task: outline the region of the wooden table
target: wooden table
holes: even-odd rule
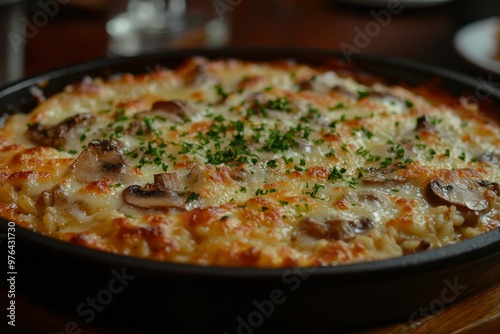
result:
[[[368,22],[375,20],[374,11],[380,14],[380,9],[365,8],[339,4],[334,1],[320,0],[301,1],[297,0],[244,0],[229,12],[227,19],[231,25],[230,46],[292,46],[331,49],[338,49],[343,45],[355,45],[357,31],[364,29]],[[398,14],[391,15],[388,24],[362,46],[358,45],[359,52],[406,58],[439,66],[466,73],[475,77],[489,74],[466,63],[453,49],[453,35],[461,26],[482,18],[500,14],[500,3],[495,0],[472,1],[468,0],[456,0],[448,4],[432,8],[418,9],[405,8]],[[109,11],[85,10],[64,6],[34,37],[29,39],[26,48],[26,75],[32,75],[63,66],[106,56],[108,39],[105,30],[105,24],[109,17]],[[407,321],[356,333],[440,333],[500,333],[500,286],[499,284],[446,308],[443,312],[411,324]],[[20,323],[26,331],[47,333],[58,328],[63,329],[67,319],[44,308],[39,303],[28,298],[20,298],[18,312]],[[84,328],[86,333],[136,333],[122,329],[111,331],[90,327]],[[200,4],[210,10],[212,1],[205,1]],[[190,5],[198,1],[194,1],[188,1]]]
[[[332,0],[242,0],[240,4],[224,13],[224,17],[231,23],[231,34],[229,46],[294,46],[340,50],[342,43],[355,46],[357,31],[364,31],[368,22],[376,21],[374,13],[379,13],[385,8],[366,8],[340,4]],[[495,0],[454,0],[450,4],[425,9],[403,8],[401,12],[390,16],[389,23],[381,28],[379,33],[359,48],[361,53],[376,54],[405,58],[440,66],[474,75],[488,74],[468,64],[455,51],[453,45],[453,35],[460,27],[477,20],[500,13],[500,3]],[[109,16],[109,11],[83,11],[72,8],[62,8],[58,14],[49,20],[26,45],[26,75],[31,75],[59,67],[106,56],[108,40],[105,29],[105,24]],[[189,0],[189,3],[213,12],[212,1]]]

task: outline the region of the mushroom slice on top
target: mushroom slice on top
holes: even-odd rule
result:
[[[143,112],[137,115],[140,116],[158,116],[175,122],[182,123],[190,120],[190,116],[194,115],[195,111],[190,107],[186,101],[180,100],[170,100],[168,101],[158,101],[153,104],[150,111]]]
[[[208,59],[201,57],[192,57],[177,70],[179,76],[184,78],[186,85],[201,86],[211,84],[218,82],[218,79],[210,72]]]
[[[158,119],[171,121],[177,123],[184,123],[190,120],[190,116],[194,115],[195,111],[190,107],[186,101],[182,100],[171,100],[167,101],[158,101],[153,104],[150,110],[140,112],[134,115],[134,120],[130,123],[126,133],[133,135],[140,134],[138,133],[150,131],[150,127],[144,128],[143,121],[146,117],[152,120]]]
[[[416,126],[415,130],[418,131],[437,132],[437,130],[436,128],[428,118],[426,115],[417,118]]]
[[[407,181],[407,180],[403,175],[397,172],[402,168],[390,167],[385,169],[369,168],[367,169],[367,173],[362,177],[362,182],[368,184],[374,184],[399,183],[403,183]]]
[[[477,183],[464,180],[458,182],[448,183],[442,183],[436,180],[432,180],[428,186],[427,197],[430,202],[436,203],[440,202],[443,204],[450,204],[466,208],[475,211],[482,211],[488,209],[488,201],[484,198],[483,193],[485,189]]]
[[[119,181],[126,172],[127,161],[118,150],[117,142],[110,140],[103,140],[101,141],[93,141],[89,143],[87,148],[80,154],[71,167],[73,173],[78,182],[86,184],[103,178]]]
[[[123,192],[123,198],[125,202],[134,206],[142,208],[153,208],[157,209],[166,208],[171,208],[186,209],[187,201],[187,197],[185,193],[181,192],[182,188],[182,184],[178,178],[176,173],[165,173],[154,175],[154,184],[149,183],[143,186],[133,185],[126,188]]]
[[[468,180],[462,179],[460,180],[446,183],[442,181],[433,180],[429,183],[425,194],[428,202],[432,205],[455,205],[458,211],[460,211],[464,217],[467,223],[476,223],[480,215],[486,212],[489,208],[489,204],[487,200],[484,196],[484,192],[488,190],[495,190],[494,187],[495,183],[482,180]]]
[[[154,185],[161,191],[174,191],[179,192],[183,190],[184,188],[178,177],[176,173],[163,173],[161,174],[155,174],[154,177]]]
[[[497,182],[490,181],[486,180],[478,180],[480,181],[476,181],[477,185],[486,188],[495,192],[498,197],[500,194],[500,184]]]
[[[89,113],[81,113],[76,115],[75,115],[68,118],[56,125],[50,126],[45,126],[39,123],[29,124],[28,127],[27,135],[30,140],[37,144],[57,148],[61,148],[66,142],[68,133],[78,125],[87,126],[95,122],[96,117]]]
[[[294,239],[299,238],[304,235],[306,235],[315,239],[338,240],[348,241],[354,239],[357,234],[365,233],[374,227],[374,221],[369,218],[363,218],[351,220],[337,219],[327,219],[324,221],[318,221],[309,217],[306,217],[300,221],[293,234]]]
[[[209,168],[202,164],[198,164],[198,163],[193,166],[192,167],[186,177],[186,181],[191,187],[197,185],[197,184],[205,181],[209,178],[208,175]]]
[[[496,154],[492,152],[488,152],[481,155],[478,160],[482,162],[485,162],[495,166],[500,166],[500,155]]]

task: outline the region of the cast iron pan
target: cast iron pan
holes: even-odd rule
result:
[[[56,240],[16,227],[16,291],[30,296],[79,325],[90,323],[105,327],[136,328],[151,332],[172,333],[335,333],[395,321],[415,321],[416,316],[438,312],[453,302],[500,280],[500,228],[452,246],[377,262],[307,269],[290,268],[280,269],[256,269],[209,267],[157,262],[101,252]],[[143,73],[157,66],[176,67],[188,56],[201,55],[211,58],[233,57],[250,60],[278,60],[291,58],[311,64],[322,64],[329,59],[344,59],[340,53],[314,50],[225,49],[180,51],[129,58],[105,59],[62,69],[15,83],[0,90],[0,113],[28,112],[37,104],[29,89],[42,80],[49,80],[42,90],[47,97],[86,76],[109,76],[120,72]],[[488,98],[499,111],[500,94],[480,81],[436,68],[400,60],[369,56],[358,57],[353,60],[356,68],[400,83],[401,79],[410,84],[417,84],[436,77],[442,78],[440,86],[454,94],[481,92],[481,99]],[[7,221],[0,220],[0,233],[6,233]],[[5,240],[1,248],[6,253]]]

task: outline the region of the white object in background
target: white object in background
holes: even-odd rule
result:
[[[129,0],[127,7],[128,16],[134,26],[139,29],[163,29],[167,28],[172,29],[178,28],[183,23],[183,19],[186,9],[186,4],[185,0],[169,0],[167,3],[163,0]]]
[[[455,36],[454,41],[455,47],[460,54],[467,60],[473,64],[486,70],[500,74],[500,62],[494,58],[499,49],[499,42],[497,37],[497,33],[500,28],[500,18],[496,17],[490,18],[475,22],[460,29]]]
[[[25,42],[20,42],[19,39],[23,38],[23,23],[22,19],[25,14],[25,3],[21,0],[0,0],[0,86],[8,82],[17,80],[23,77],[24,73],[25,49]]]

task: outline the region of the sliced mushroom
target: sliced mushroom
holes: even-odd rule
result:
[[[313,83],[311,78],[309,79],[303,80],[298,83],[299,89],[299,90],[303,91],[307,90],[311,91],[314,90]]]
[[[214,75],[210,73],[208,66],[209,61],[205,58],[201,57],[192,57],[179,69],[180,75],[184,77],[186,84],[191,85],[198,86],[202,86],[208,84],[212,84],[218,81],[218,80]]]
[[[357,203],[357,202],[369,205],[381,204],[387,201],[386,194],[378,193],[370,191],[348,191],[343,198],[347,201],[351,203]]]
[[[161,191],[153,184],[146,184],[145,186],[133,185],[126,188],[123,192],[123,197],[126,203],[142,208],[174,208],[185,209],[187,201],[185,196],[182,196],[178,193],[174,191]]]
[[[418,118],[417,117],[417,121],[415,130],[418,131],[437,132],[437,130],[435,126],[428,120],[427,115],[426,117],[425,115]]]
[[[403,103],[403,102],[400,97],[393,94],[389,92],[384,91],[374,90],[375,91],[371,91],[368,93],[370,97],[375,98],[383,99],[387,99],[401,103]]]
[[[482,162],[485,162],[495,166],[500,166],[500,155],[490,152],[489,152],[481,155],[478,160]]]
[[[248,178],[249,171],[245,168],[245,164],[244,166],[243,164],[236,167],[230,169],[229,174],[230,178],[236,181],[246,181]]]
[[[138,120],[133,120],[135,121],[130,122],[128,127],[125,132],[126,134],[135,135],[143,135],[145,132],[145,130],[142,125],[142,122]],[[141,113],[137,114],[140,118],[139,114]]]
[[[86,184],[99,179],[111,179],[118,182],[126,172],[127,160],[119,153],[117,142],[110,140],[103,140],[101,141],[93,141],[89,143],[87,148],[80,154],[71,167],[73,173],[77,181]]]
[[[451,183],[442,183],[436,180],[432,180],[428,186],[428,192],[429,198],[436,202],[443,202],[445,203],[463,207],[475,211],[482,211],[488,209],[488,201],[482,196],[485,189],[475,182],[468,182],[464,180]]]
[[[386,168],[382,169],[374,168],[368,168],[367,173],[363,175],[362,182],[369,184],[384,183],[403,183],[407,181],[405,177],[398,173],[400,168],[391,167],[393,168]]]
[[[144,125],[143,118],[148,118],[154,120],[158,118],[162,120],[168,120],[177,123],[184,123],[190,120],[190,116],[194,115],[195,111],[191,108],[185,100],[171,100],[167,101],[158,101],[153,104],[150,110],[140,112],[134,115],[135,120],[131,122],[125,132],[132,135],[143,134],[150,131],[149,127]]]
[[[261,84],[266,81],[266,77],[259,75],[256,75],[252,76],[248,76],[243,78],[238,84],[238,88],[239,90],[250,89],[255,87]]]
[[[171,208],[186,209],[187,201],[187,197],[185,193],[180,191],[182,187],[182,185],[175,173],[154,174],[154,184],[147,184],[143,186],[133,185],[126,188],[123,192],[123,198],[126,203],[142,208],[154,208],[158,209],[167,208]]]
[[[374,225],[374,221],[369,218],[362,218],[353,220],[333,219],[328,219],[324,221],[318,221],[310,217],[306,217],[300,221],[293,234],[294,239],[304,235],[317,239],[325,239],[329,241],[334,240],[339,240],[348,241],[354,239],[356,235],[368,232]]]
[[[344,86],[338,85],[336,85],[329,90],[332,91],[339,93],[347,98],[352,99],[356,99],[360,98],[360,97],[359,93],[356,92],[351,90]]]
[[[183,190],[184,188],[176,173],[164,173],[160,174],[155,174],[154,177],[154,185],[161,191],[176,191],[178,192]]]
[[[447,183],[436,180],[432,180],[427,186],[426,195],[428,202],[432,205],[455,205],[464,217],[466,222],[471,224],[476,223],[480,215],[486,212],[489,208],[489,203],[484,197],[483,193],[489,188],[486,185],[482,186],[482,181],[466,180],[461,180]]]
[[[424,240],[421,240],[419,244],[413,251],[415,252],[419,252],[427,250],[431,245],[430,243]]]
[[[195,164],[190,170],[186,177],[186,180],[189,185],[194,185],[207,179],[207,167],[203,165],[199,164]]]
[[[500,184],[497,182],[490,181],[486,180],[480,180],[475,182],[480,186],[488,189],[493,191],[498,195],[496,196],[500,195]]]
[[[45,126],[39,123],[29,124],[28,127],[27,135],[29,139],[37,144],[44,146],[50,146],[56,148],[62,148],[66,142],[69,132],[79,125],[86,126],[90,125],[95,122],[96,117],[89,113],[81,113],[66,119],[57,125],[51,126]]]
[[[246,100],[248,101],[246,105],[247,107],[246,111],[248,116],[255,115],[265,115],[266,113],[266,108],[265,103],[266,105],[265,95],[261,93],[256,93],[251,96]]]
[[[152,106],[151,111],[147,112],[152,115],[157,115],[175,122],[185,122],[190,120],[190,116],[194,116],[195,112],[188,104],[185,100],[170,100],[168,101],[159,101],[155,102]]]

